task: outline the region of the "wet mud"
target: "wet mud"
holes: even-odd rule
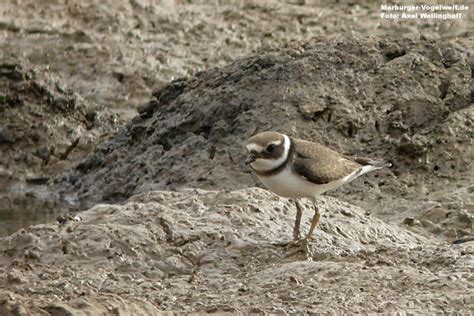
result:
[[[470,312],[474,307],[472,292],[474,261],[473,140],[473,27],[471,11],[461,20],[381,21],[379,4],[323,1],[252,2],[225,4],[211,2],[153,1],[17,1],[0,2],[0,315],[158,314],[163,312],[254,313],[338,313],[399,312],[403,313]],[[382,157],[394,164],[391,169],[369,174],[317,200],[323,217],[310,246],[310,260],[287,249],[295,214],[294,203],[265,191],[243,163],[245,138],[263,130],[277,130],[296,137],[316,141],[349,155]],[[304,200],[303,230],[307,230],[314,206]]]

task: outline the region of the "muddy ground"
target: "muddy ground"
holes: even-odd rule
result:
[[[382,21],[378,3],[359,5],[352,2],[253,2],[224,5],[207,2],[106,1],[99,5],[82,1],[5,1],[0,4],[0,234],[1,314],[155,314],[161,311],[192,312],[468,312],[474,308],[472,290],[474,261],[472,245],[474,206],[472,194],[474,63],[471,12],[460,20]],[[311,245],[311,261],[289,253],[284,244],[290,240],[294,209],[291,203],[254,186],[260,185],[243,164],[245,138],[256,132],[271,129],[320,142],[344,153],[382,157],[392,162],[395,167],[365,177],[320,199],[324,217]],[[305,203],[305,229],[312,213],[310,203]]]
[[[2,235],[16,231],[21,226],[44,222],[44,218],[51,215],[51,219],[63,208],[47,185],[51,178],[58,173],[65,172],[71,168],[71,164],[83,158],[99,141],[116,132],[119,126],[117,115],[102,106],[86,101],[79,95],[63,85],[58,78],[49,72],[44,71],[13,55],[5,55],[0,64],[0,148],[1,152],[0,173],[0,217],[2,221],[0,231]]]
[[[41,314],[66,315],[74,313],[125,315],[141,313],[154,314],[160,311],[201,312],[349,313],[362,312],[401,312],[432,313],[436,311],[467,313],[472,309],[472,269],[474,252],[472,242],[451,246],[432,237],[425,237],[398,226],[387,224],[359,208],[330,197],[323,197],[319,204],[325,211],[321,225],[311,246],[313,261],[308,261],[298,256],[284,257],[289,254],[283,243],[290,241],[294,211],[293,204],[261,189],[254,188],[231,192],[187,190],[182,192],[156,191],[135,196],[125,205],[98,205],[80,214],[83,221],[40,225],[19,231],[1,242],[3,270],[5,295],[2,300],[2,316],[8,310],[20,315]],[[312,205],[304,204],[303,229],[308,229]]]

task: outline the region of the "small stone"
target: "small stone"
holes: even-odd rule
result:
[[[24,277],[23,277],[19,271],[13,270],[12,271],[8,273],[7,278],[7,282],[10,283],[26,283],[26,281]]]
[[[313,120],[314,116],[325,111],[327,107],[325,104],[324,104],[313,102],[309,103],[300,104],[299,109],[303,117],[308,120]]]
[[[97,111],[91,110],[93,111],[90,111],[85,114],[85,118],[90,122],[94,122],[96,120],[97,116]]]
[[[289,279],[290,281],[297,284],[301,284],[301,281],[295,276],[290,276]]]
[[[41,137],[39,133],[37,132],[33,132],[30,136],[31,140],[36,143],[41,139]]]
[[[71,214],[69,214],[65,213],[67,214],[62,214],[57,217],[56,219],[59,224],[65,224],[69,221],[74,219]]]
[[[166,275],[161,270],[157,269],[151,269],[153,270],[148,270],[143,272],[143,275],[148,278],[153,279],[164,279]]]
[[[11,80],[16,81],[20,81],[24,80],[24,76],[23,74],[21,65],[17,64],[16,64],[5,63],[0,65],[0,76],[3,76]]]
[[[410,226],[414,226],[419,224],[419,220],[416,219],[411,217],[408,217],[403,220],[403,224]]]
[[[350,212],[344,209],[340,211],[341,214],[348,217],[354,217],[354,215]]]
[[[139,105],[138,112],[142,118],[144,118],[151,117],[151,116],[156,109],[157,109],[159,105],[158,101],[154,100],[152,100],[140,106]]]
[[[406,134],[404,134],[397,148],[399,152],[407,154],[412,157],[417,157],[423,155],[427,150],[429,146],[429,142],[425,136],[419,135],[409,136]]]
[[[46,147],[42,147],[37,150],[37,154],[40,158],[44,160],[48,159],[50,155],[50,151],[48,147],[44,146]]]
[[[40,259],[40,255],[38,251],[34,250],[26,250],[24,254],[25,256],[25,258],[38,260]]]
[[[10,129],[6,128],[2,128],[1,130],[0,128],[0,144],[14,143],[14,139],[13,134]]]

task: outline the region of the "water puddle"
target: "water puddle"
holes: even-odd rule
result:
[[[70,204],[63,198],[60,199],[47,185],[34,185],[21,181],[15,181],[10,183],[0,194],[0,237],[8,236],[22,228],[26,228],[32,225],[56,222],[57,216],[67,213],[71,211]],[[68,202],[72,202],[71,198]]]

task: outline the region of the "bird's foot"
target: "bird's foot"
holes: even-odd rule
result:
[[[300,245],[302,242],[302,240],[300,236],[298,235],[299,236],[295,236],[292,241],[287,244],[287,250],[291,250],[289,249],[300,247]]]
[[[302,242],[300,237],[296,238],[293,239],[293,240],[289,242],[283,241],[275,243],[272,244],[275,246],[277,246],[286,248],[286,250],[290,250],[294,248],[300,247],[300,243]]]
[[[311,261],[311,256],[309,246],[309,240],[305,238],[304,239],[294,240],[288,244],[287,249],[291,251],[285,256],[287,258],[293,256],[297,254],[302,253],[302,254],[306,260]]]

